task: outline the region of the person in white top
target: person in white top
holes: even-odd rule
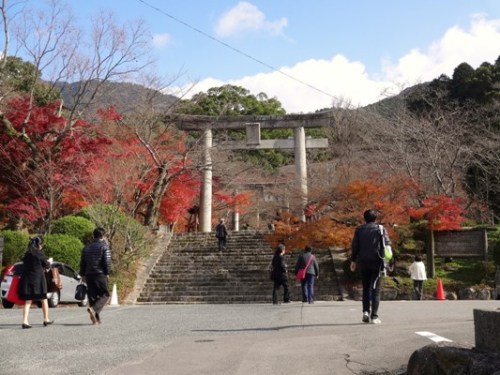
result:
[[[410,265],[409,270],[412,281],[413,279],[413,284],[417,299],[422,301],[423,297],[423,282],[427,279],[425,266],[420,255],[415,255],[414,262]]]

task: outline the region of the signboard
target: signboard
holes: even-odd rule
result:
[[[486,258],[488,250],[488,246],[486,229],[482,228],[478,229],[466,229],[454,231],[444,231],[434,232],[434,255],[441,257],[479,257]]]

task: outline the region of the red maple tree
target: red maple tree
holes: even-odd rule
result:
[[[465,219],[463,215],[464,210],[462,205],[463,201],[459,198],[455,198],[439,195],[431,196],[423,200],[422,207],[410,209],[410,216],[415,219],[419,220],[423,219],[427,220],[427,225],[429,229],[434,231],[453,230],[460,229]]]
[[[43,230],[50,230],[51,221],[61,213],[66,192],[77,192],[86,185],[95,168],[99,165],[102,156],[111,142],[108,138],[101,134],[97,126],[82,120],[70,121],[60,112],[60,102],[54,102],[45,106],[36,106],[26,97],[19,97],[10,101],[0,121],[0,157],[3,161],[0,166],[0,183],[6,191],[3,203],[11,220],[18,224],[23,224]]]

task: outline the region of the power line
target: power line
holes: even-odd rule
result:
[[[150,4],[144,0],[137,0],[140,2],[154,10],[170,18],[176,22],[181,24],[198,33],[205,37],[210,39],[237,53],[242,55],[262,65],[295,81],[312,89],[330,97],[331,98],[335,99],[335,96],[320,89],[287,73],[282,71],[275,67],[263,61],[258,59],[243,51],[234,47],[227,43],[222,41],[211,35],[191,25],[186,22],[181,20],[165,11],[157,7]]]

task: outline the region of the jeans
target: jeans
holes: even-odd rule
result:
[[[314,284],[316,276],[313,274],[307,274],[306,272],[306,276],[302,281],[301,279],[302,295],[302,302],[314,303]]]
[[[416,297],[417,300],[422,300],[423,294],[423,280],[413,280],[413,284]]]
[[[360,271],[362,280],[363,290],[363,296],[362,300],[363,312],[368,312],[373,320],[374,319],[378,318],[378,311],[380,300],[380,277],[381,265],[377,263],[371,264],[360,264]]]

